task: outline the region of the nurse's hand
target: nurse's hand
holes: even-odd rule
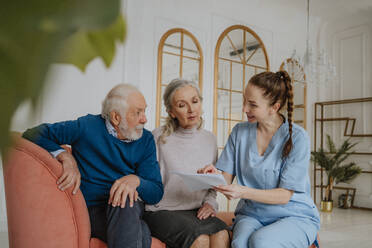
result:
[[[209,217],[214,217],[216,216],[216,212],[212,206],[209,203],[205,202],[202,207],[198,210],[197,214],[197,218],[201,220],[206,219]]]
[[[197,170],[197,173],[200,174],[221,174],[221,172],[217,169],[216,168],[213,164],[209,164],[211,165],[207,165],[203,168]]]
[[[230,200],[235,199],[241,199],[245,191],[245,187],[237,184],[231,184],[229,185],[222,185],[214,187],[215,190],[223,194]]]

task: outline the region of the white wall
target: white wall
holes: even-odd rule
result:
[[[204,110],[205,128],[211,130],[213,125],[214,53],[217,40],[221,33],[231,25],[242,24],[254,30],[260,37],[265,45],[269,58],[271,70],[276,71],[284,59],[290,57],[294,48],[302,55],[305,47],[306,33],[305,2],[291,1],[238,1],[207,0],[203,1],[192,0],[188,1],[156,0],[151,1],[141,0],[129,0],[127,7],[129,24],[133,23],[136,27],[129,25],[129,35],[132,27],[136,29],[134,36],[130,36],[126,44],[129,53],[125,60],[126,70],[125,77],[126,81],[137,81],[142,89],[149,104],[149,122],[147,127],[151,129],[155,127],[156,88],[157,54],[158,45],[161,37],[168,29],[179,27],[188,30],[197,38],[201,46],[204,57],[203,90],[204,100],[203,104]],[[225,197],[220,197],[221,209],[226,209]],[[308,126],[310,126],[310,117],[311,111],[309,111]],[[313,26],[316,31],[318,25],[316,22]],[[309,88],[309,92],[315,91]]]
[[[38,106],[36,113],[29,114],[29,104],[25,103],[15,116],[13,120],[13,130],[22,131],[31,126],[44,122],[53,122],[76,118],[87,113],[99,113],[101,102],[108,90],[118,83],[125,82],[137,85],[143,92],[148,103],[148,123],[146,127],[151,130],[155,127],[156,85],[156,76],[157,48],[160,38],[167,30],[177,27],[182,27],[193,33],[199,41],[204,55],[204,109],[207,129],[212,130],[213,95],[213,63],[215,45],[219,36],[224,29],[235,24],[243,24],[254,30],[262,39],[266,47],[269,57],[271,70],[277,70],[283,59],[289,56],[295,47],[300,52],[304,50],[305,42],[305,19],[302,13],[297,12],[297,8],[306,9],[292,0],[287,0],[280,3],[276,1],[235,1],[211,0],[203,1],[191,0],[187,1],[159,0],[130,0],[123,1],[128,27],[127,39],[124,46],[119,45],[112,67],[107,70],[99,58],[89,64],[85,73],[81,73],[78,69],[69,65],[55,65],[51,68],[50,79]],[[0,230],[6,228],[4,224],[5,214],[4,194],[0,191],[1,202],[0,211]],[[31,120],[26,117],[32,116]]]
[[[319,45],[328,49],[337,67],[338,74],[336,83],[327,87],[322,87],[318,89],[318,100],[323,101],[349,99],[367,97],[372,97],[372,14],[367,12],[355,15],[345,16],[345,17],[325,23],[318,38]],[[370,124],[372,121],[372,102],[362,104],[358,103],[324,108],[326,118],[339,117],[351,117],[356,118],[355,130],[354,134],[372,134],[372,127]],[[372,174],[362,174],[349,184],[340,184],[340,186],[351,186],[357,188],[355,203],[358,206],[372,208]],[[330,134],[338,145],[347,138],[343,135],[346,122],[325,123],[325,134]],[[356,155],[350,157],[347,161],[353,161],[364,170],[368,171],[372,171],[372,155]],[[359,143],[354,150],[362,152],[372,152],[372,140],[370,136],[365,138],[352,138],[351,141]],[[334,199],[342,192],[335,192]]]
[[[283,59],[289,56],[294,48],[298,49],[300,53],[304,50],[305,42],[305,18],[288,5],[282,5],[274,1],[227,1],[218,1],[214,0],[200,1],[193,0],[187,1],[156,0],[152,1],[138,0],[136,1],[128,1],[128,21],[135,23],[136,34],[132,42],[128,40],[128,49],[131,54],[126,59],[127,70],[125,76],[125,80],[138,82],[149,103],[149,128],[153,128],[155,124],[156,88],[156,73],[157,49],[160,38],[167,30],[177,27],[182,27],[193,33],[198,40],[202,48],[204,57],[204,76],[203,80],[204,108],[207,129],[212,129],[213,114],[213,81],[214,51],[217,40],[222,31],[233,24],[243,24],[256,31],[263,41],[269,54],[270,66],[272,70],[277,70]],[[282,1],[288,3],[295,1]]]
[[[105,68],[101,60],[96,59],[88,67],[86,73],[82,73],[72,66],[66,65],[53,65],[50,81],[43,94],[37,112],[33,114],[35,120],[25,121],[27,107],[23,108],[14,118],[13,126],[14,130],[22,131],[26,128],[42,122],[52,122],[75,118],[86,113],[99,113],[101,101],[110,88],[119,82],[127,82],[138,86],[144,94],[148,104],[148,123],[145,127],[151,130],[155,127],[156,88],[157,49],[160,38],[166,31],[172,28],[181,27],[187,29],[198,39],[204,54],[203,81],[204,108],[206,123],[206,129],[212,130],[213,116],[213,81],[214,51],[217,40],[222,31],[231,25],[238,24],[246,25],[257,33],[263,41],[268,53],[271,70],[276,71],[284,59],[289,57],[295,47],[300,55],[304,53],[306,36],[306,1],[288,0],[272,0],[268,1],[252,0],[233,0],[229,1],[219,0],[123,0],[128,27],[127,37],[124,46],[119,45],[113,65],[109,69]],[[313,113],[311,107],[313,102],[318,100],[316,86],[308,86],[308,127],[311,134]],[[318,19],[313,20],[311,34],[317,34],[320,23]],[[1,205],[0,220],[4,219],[4,212],[3,194],[0,190]],[[311,35],[315,42],[316,35]]]

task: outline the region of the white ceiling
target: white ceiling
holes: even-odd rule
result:
[[[325,21],[329,22],[344,18],[349,16],[356,15],[364,15],[368,16],[372,18],[372,0],[310,0],[310,16],[317,16],[321,17]],[[295,0],[295,1],[304,3],[302,7],[305,7],[306,12],[306,6],[307,0]]]

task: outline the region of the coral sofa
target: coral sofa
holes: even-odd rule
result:
[[[8,221],[9,244],[11,248],[24,248],[28,247],[49,248],[106,248],[106,244],[98,239],[90,237],[90,225],[88,211],[82,193],[79,191],[76,195],[72,195],[71,190],[67,190],[63,192],[57,189],[56,182],[57,178],[62,174],[62,168],[58,161],[53,158],[47,151],[36,145],[18,136],[14,138],[15,143],[9,152],[3,167],[4,171],[6,201]],[[156,239],[152,238],[152,248],[165,248],[165,244]],[[231,223],[232,213],[220,213],[221,218]]]
[[[72,195],[71,189],[67,190],[63,192],[57,189],[56,183],[57,179],[62,173],[62,168],[59,162],[50,155],[47,151],[36,145],[22,138],[19,134],[14,137],[15,143],[8,153],[3,164],[5,188],[8,223],[9,248],[27,248],[31,247],[46,248],[107,248],[106,244],[100,240],[90,236],[90,227],[89,216],[84,198],[80,190],[76,195]],[[227,212],[220,212],[217,216],[229,225],[232,224],[233,213]],[[166,248],[165,244],[153,237],[151,248]],[[309,248],[316,247],[314,245]]]

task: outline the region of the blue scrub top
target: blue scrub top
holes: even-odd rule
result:
[[[233,129],[230,135],[227,143],[221,155],[216,164],[217,168],[230,174],[236,176],[237,184],[257,189],[267,189],[282,188],[294,191],[293,195],[288,203],[284,205],[274,204],[265,204],[246,199],[241,199],[236,209],[235,214],[247,215],[255,218],[264,224],[269,224],[285,217],[297,217],[310,219],[319,227],[320,220],[318,211],[310,195],[310,182],[308,169],[310,157],[310,140],[306,131],[300,126],[293,124],[292,140],[293,146],[291,151],[286,159],[282,160],[282,151],[285,144],[289,137],[288,123],[286,120],[276,132],[272,138],[263,156],[259,156],[256,139],[257,129],[257,123],[250,123],[246,122],[237,124]]]

